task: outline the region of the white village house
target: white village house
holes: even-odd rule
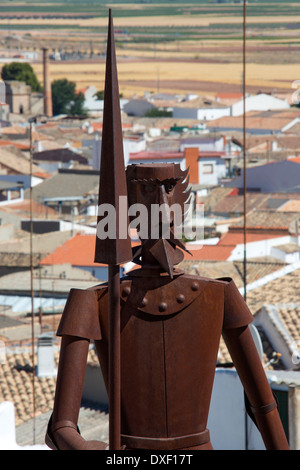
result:
[[[259,93],[259,94],[246,97],[245,104],[245,112],[258,111],[262,111],[281,110],[288,109],[291,107],[287,101],[265,93]],[[243,105],[243,100],[239,100],[239,101],[231,105],[231,116],[241,116],[244,112],[243,108],[244,104]]]
[[[184,102],[173,108],[173,117],[178,119],[182,118],[191,119],[205,120],[209,121],[228,116],[240,116],[244,113],[244,108],[243,98],[230,105],[224,104],[217,100],[203,99],[196,99]],[[257,111],[264,111],[289,109],[290,107],[289,103],[285,100],[283,100],[271,95],[263,93],[260,93],[256,95],[247,95],[245,102],[245,106],[246,112]]]

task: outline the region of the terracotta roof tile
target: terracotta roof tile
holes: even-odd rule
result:
[[[300,303],[299,289],[300,277],[300,269],[299,269],[271,281],[267,284],[256,288],[247,293],[247,302],[250,308],[253,313],[257,312],[264,304],[274,305],[275,304],[281,304]]]
[[[11,135],[15,134],[22,135],[26,135],[27,133],[26,128],[22,126],[16,124],[8,127],[3,127],[1,130],[1,134],[4,135]]]
[[[230,194],[222,199],[215,205],[214,209],[214,213],[233,214],[244,214],[244,199],[243,195]],[[258,193],[248,193],[246,200],[246,207],[247,211],[254,209],[259,209],[260,207],[268,197],[266,194]]]
[[[254,210],[247,214],[247,218],[246,223],[248,228],[262,228],[279,229],[283,229],[287,230],[291,228],[299,218],[299,213],[295,212],[280,212],[276,210]],[[243,220],[234,224],[237,228],[243,226]]]
[[[30,144],[21,143],[9,140],[4,140],[0,139],[0,146],[3,147],[9,146],[13,146],[19,149],[20,150],[25,151],[29,151],[30,149]]]
[[[52,253],[42,259],[41,264],[48,265],[60,264],[69,263],[74,266],[88,266],[95,267],[100,265],[94,262],[95,248],[95,235],[87,235],[77,234],[59,247]]]
[[[31,209],[31,203],[29,199],[25,199],[19,202],[9,201],[5,204],[1,205],[0,210],[4,210],[12,213],[29,214]],[[36,217],[40,216],[45,217],[48,210],[48,215],[55,215],[56,211],[50,207],[47,209],[45,205],[33,201],[32,206],[33,216]]]
[[[244,284],[240,273],[233,262],[229,261],[222,261],[200,260],[183,260],[178,267],[182,269],[188,274],[198,275],[206,278],[215,279],[223,277],[231,277],[234,281],[237,286],[240,287]]]
[[[218,247],[219,245],[225,246],[230,245],[230,246],[244,243],[244,235],[242,231],[235,232],[236,231],[229,231],[222,235],[218,243]],[[281,234],[274,234],[263,231],[258,231],[257,233],[253,233],[248,231],[246,234],[246,239],[247,243],[269,239],[277,238],[283,235]]]
[[[30,163],[28,159],[19,153],[15,154],[14,152],[9,150],[9,147],[2,147],[0,154],[0,164],[4,169],[8,169],[10,172],[12,169],[15,174],[30,174]],[[33,173],[42,169],[37,165],[33,163],[32,168]]]
[[[41,261],[41,265],[54,265],[59,264],[59,265],[68,263],[74,266],[84,266],[97,267],[101,266],[101,263],[94,263],[96,235],[85,234],[81,234],[77,233],[77,234],[68,240],[62,245],[60,246],[50,254],[44,257]],[[132,246],[134,246],[136,242],[132,242]]]
[[[268,129],[276,130],[280,131],[288,124],[292,122],[297,116],[293,115],[287,115],[281,114],[265,116],[259,112],[252,112],[246,114],[246,123],[247,129]],[[207,123],[207,127],[210,128],[222,127],[225,128],[243,128],[243,116],[226,116],[214,120]]]
[[[278,208],[278,211],[283,212],[296,212],[300,213],[300,200],[298,200],[292,199],[283,204],[282,206]]]
[[[246,275],[247,285],[248,285],[266,276],[283,268],[286,263],[282,262],[275,258],[269,257],[261,257],[256,259],[254,258],[248,259],[246,265]],[[237,269],[241,276],[243,276],[244,270],[244,261],[234,261],[233,264]]]
[[[185,252],[185,260],[205,260],[222,261],[226,261],[230,256],[234,246],[230,246],[226,245],[227,246],[213,245],[203,245],[203,247],[198,249],[193,249],[191,252],[192,256]]]
[[[234,281],[237,287],[243,287],[244,283],[243,275],[244,271],[244,264],[243,260],[239,261],[225,261],[203,260],[189,260],[185,259],[179,265],[186,273],[199,275],[213,279],[224,277],[231,277]],[[271,257],[262,257],[260,258],[247,260],[246,270],[247,278],[247,284],[257,281],[259,279],[264,277],[269,274],[282,269],[285,265],[285,263]]]

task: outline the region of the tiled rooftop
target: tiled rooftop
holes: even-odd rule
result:
[[[300,303],[299,284],[300,286],[300,269],[297,270],[273,280],[272,280],[267,284],[256,288],[247,293],[247,302],[250,308],[253,313],[257,312],[264,304],[274,305],[275,304],[289,304],[293,303],[295,304]]]
[[[299,199],[297,200],[293,199],[288,201],[278,208],[278,211],[287,212],[300,212],[300,201]]]
[[[216,214],[231,214],[238,215],[244,213],[244,200],[243,195],[227,195],[216,203],[213,208],[213,212]],[[258,209],[264,202],[267,198],[266,194],[258,193],[247,193],[246,204],[247,211],[254,209]]]
[[[298,117],[298,113],[292,110],[288,109],[289,110],[271,111],[254,111],[246,113],[247,125],[247,129],[265,129],[269,130],[280,131],[290,124],[294,119]],[[243,129],[243,116],[227,116],[225,117],[221,117],[207,123],[207,128],[226,128]]]
[[[285,263],[275,258],[270,257],[265,257],[248,259],[246,265],[246,276],[247,284],[251,284],[259,279],[263,278],[266,276],[279,270],[285,266]],[[243,278],[244,269],[244,265],[243,261],[237,260],[233,262],[235,266]]]
[[[15,408],[15,424],[17,426],[33,418],[34,411],[32,361],[32,352],[30,346],[26,349],[22,348],[16,349],[16,352],[7,352],[5,356],[5,361],[0,361],[0,402],[9,401],[13,403]],[[56,376],[50,377],[39,377],[35,375],[34,378],[35,404],[35,416],[38,416],[53,409],[54,398],[56,385]],[[94,350],[90,348],[88,362],[94,365],[97,361],[96,354]],[[56,369],[58,367],[59,351],[56,346],[54,357]],[[37,358],[35,353],[34,363],[37,364]]]
[[[188,261],[197,260],[203,260],[222,261],[226,261],[230,257],[231,253],[235,246],[235,245],[230,246],[228,245],[224,246],[220,245],[203,245],[203,247],[199,249],[193,249],[191,252],[192,256],[188,253],[184,253],[185,260],[190,260]]]
[[[24,199],[19,202],[9,201],[5,204],[1,204],[1,210],[8,212],[19,214],[22,217],[30,214],[31,207],[30,209],[31,202],[30,204],[30,199]],[[37,203],[36,201],[32,201],[32,207],[33,217],[36,218],[40,217],[45,218],[46,215],[50,216],[56,214],[55,210],[50,207],[46,208],[44,204]]]
[[[98,263],[94,263],[95,247],[95,235],[89,235],[77,234],[55,250],[55,251],[42,259],[41,264],[44,265],[49,265],[69,263],[73,265],[80,266],[98,266]]]
[[[15,354],[11,353],[6,354],[5,362],[0,364],[0,402],[5,401],[11,401],[15,407],[15,420],[16,426],[33,417],[33,385],[32,362],[31,351],[26,352],[20,352]],[[53,401],[55,392],[56,380],[55,376],[50,378],[46,377],[40,378],[35,376],[34,380],[35,388],[35,404],[36,414],[41,414],[47,411],[53,407]],[[57,364],[58,353],[55,357]]]
[[[281,320],[293,341],[298,342],[300,339],[300,297],[297,303],[287,303],[275,305],[271,306],[276,309]],[[269,306],[266,305],[265,308],[268,313]]]
[[[299,218],[299,213],[295,212],[280,212],[276,210],[254,210],[247,214],[246,225],[250,228],[261,228],[284,229],[295,229],[295,223]],[[235,222],[235,226],[239,226],[242,227],[244,222],[242,221]]]
[[[222,277],[231,277],[234,281],[238,287],[242,286],[242,278],[238,270],[233,262],[223,261],[192,260],[185,260],[180,263],[179,267],[184,270],[188,274],[197,275],[209,278],[214,279]]]
[[[223,246],[234,246],[238,244],[244,244],[244,235],[242,230],[238,231],[233,231],[229,230],[229,231],[223,234],[218,242],[218,246],[222,245]],[[268,232],[263,231],[253,232],[247,231],[246,235],[246,239],[247,243],[265,240],[275,238],[282,236],[282,234],[275,234]]]
[[[19,154],[18,155],[13,152],[9,151],[9,147],[2,147],[0,155],[0,166],[6,168],[10,172],[16,172],[16,174],[24,174],[28,175],[30,172],[30,163],[28,159],[23,156]],[[41,170],[39,166],[33,163],[32,168],[33,173]]]
[[[252,211],[253,209],[261,211],[266,211],[272,209],[276,209],[285,212],[295,212],[299,211],[299,206],[300,194],[296,193],[272,193],[248,192],[246,197],[247,211]],[[217,215],[220,214],[225,214],[227,217],[233,214],[243,214],[244,210],[243,195],[239,195],[237,190],[230,187],[217,187],[212,190],[208,196],[203,199],[204,207],[206,214],[212,213]],[[293,206],[296,210],[292,210]]]
[[[242,287],[244,283],[244,265],[243,261],[221,261],[199,260],[183,260],[179,266],[187,273],[197,275],[214,279],[224,277],[231,277],[234,281],[237,287]],[[271,273],[275,272],[281,269],[286,264],[274,258],[270,257],[263,258],[260,258],[248,260],[246,266],[247,284],[251,284],[259,279],[264,277]]]

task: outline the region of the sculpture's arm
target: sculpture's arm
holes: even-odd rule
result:
[[[223,330],[223,336],[234,364],[236,368],[255,416],[256,422],[267,450],[289,450],[288,443],[282,425],[275,400],[260,359],[249,327],[243,327]]]
[[[49,423],[46,438],[46,442],[52,449],[67,450],[104,450],[108,444],[98,441],[85,441],[78,431],[77,426],[82,394],[89,344],[89,340],[84,338],[73,336],[63,335],[60,356],[58,371],[53,413]]]

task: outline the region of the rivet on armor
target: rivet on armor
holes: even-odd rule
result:
[[[176,298],[177,302],[179,303],[183,303],[185,300],[185,296],[183,294],[179,294]]]
[[[199,284],[197,282],[193,282],[191,286],[191,288],[193,291],[197,291],[199,287]]]
[[[159,306],[159,311],[162,312],[166,311],[167,307],[167,304],[164,302],[162,302]]]
[[[141,307],[145,307],[147,303],[147,299],[145,298],[144,297],[141,303]]]

